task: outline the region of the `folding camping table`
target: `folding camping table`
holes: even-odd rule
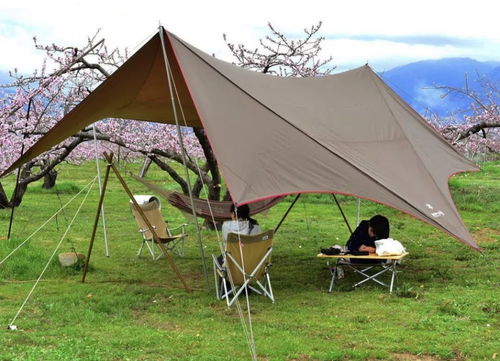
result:
[[[316,257],[327,259],[327,264],[331,274],[331,279],[329,287],[329,292],[331,292],[336,283],[338,266],[345,266],[362,276],[362,280],[354,284],[353,287],[356,287],[366,282],[371,281],[388,288],[392,294],[398,271],[397,267],[401,260],[410,253],[405,253],[401,255],[393,256],[377,256],[376,253],[362,256],[346,254],[332,255],[327,255],[320,253]],[[387,261],[382,263],[353,263],[349,261],[352,259],[360,259],[378,261],[382,260]],[[391,280],[389,285],[378,278],[387,272],[391,274]],[[330,266],[330,260],[336,260],[334,265]]]

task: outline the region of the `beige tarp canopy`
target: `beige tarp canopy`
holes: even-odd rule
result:
[[[335,75],[313,78],[284,78],[248,71],[208,55],[165,30],[166,51],[187,125],[205,128],[233,200],[240,204],[279,195],[308,192],[342,193],[380,202],[405,212],[446,232],[472,247],[478,249],[457,211],[449,191],[448,178],[458,172],[479,169],[476,165],[459,154],[367,66]],[[109,117],[175,123],[173,114],[160,33],[161,29],[123,65],[68,114],[8,169],[7,173],[94,122]]]

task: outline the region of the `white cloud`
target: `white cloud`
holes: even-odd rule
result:
[[[109,45],[134,48],[155,32],[160,22],[168,29],[199,48],[227,60],[231,59],[222,39],[222,33],[227,33],[231,41],[257,45],[257,39],[262,36],[268,20],[283,32],[296,34],[301,32],[303,28],[319,21],[323,21],[322,34],[406,36],[444,36],[453,38],[482,40],[475,45],[436,46],[390,41],[368,41],[341,39],[328,40],[325,44],[325,56],[332,55],[335,63],[341,68],[364,64],[368,60],[375,68],[380,67],[384,69],[410,61],[449,56],[467,56],[482,60],[500,60],[500,34],[497,20],[500,4],[497,0],[475,0],[473,4],[463,1],[441,0],[422,0],[418,2],[401,0],[355,1],[334,0],[314,2],[296,1],[271,1],[257,0],[246,2],[225,0],[176,2],[145,0],[140,1],[54,0],[24,0],[0,5],[0,69],[9,69],[15,66],[26,72],[37,66],[40,60],[33,50],[31,37],[36,35],[41,43],[53,42],[74,45],[83,44],[86,37],[100,28]]]

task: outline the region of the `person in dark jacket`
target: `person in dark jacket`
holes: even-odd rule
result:
[[[385,239],[389,237],[390,229],[389,222],[387,218],[381,215],[375,215],[369,220],[363,220],[351,235],[346,245],[347,250],[351,253],[362,252],[375,253],[376,249],[375,244],[375,240]],[[351,259],[351,262],[356,263],[368,263],[373,261],[367,260]]]

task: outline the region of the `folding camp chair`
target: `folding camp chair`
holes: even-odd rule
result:
[[[166,220],[164,220],[161,214],[161,207],[159,199],[153,196],[145,195],[134,195],[135,200],[139,205],[161,241],[169,251],[170,250],[180,256],[184,256],[184,241],[187,235],[186,228],[187,224],[183,224],[174,228],[169,228]],[[143,239],[141,246],[137,254],[139,258],[145,245],[147,247],[153,259],[156,260],[161,257],[162,253],[157,244],[155,244],[152,233],[138,211],[135,207],[132,201],[130,201],[130,207]],[[174,235],[173,231],[180,229],[180,233]]]
[[[225,299],[229,308],[241,294],[249,289],[258,294],[266,296],[274,303],[274,298],[270,280],[269,271],[271,264],[272,244],[274,232],[275,231],[271,230],[266,232],[255,235],[241,235],[233,233],[228,234],[226,249],[223,255],[223,264],[221,265],[215,255],[212,255],[216,288],[216,295],[218,299]]]

